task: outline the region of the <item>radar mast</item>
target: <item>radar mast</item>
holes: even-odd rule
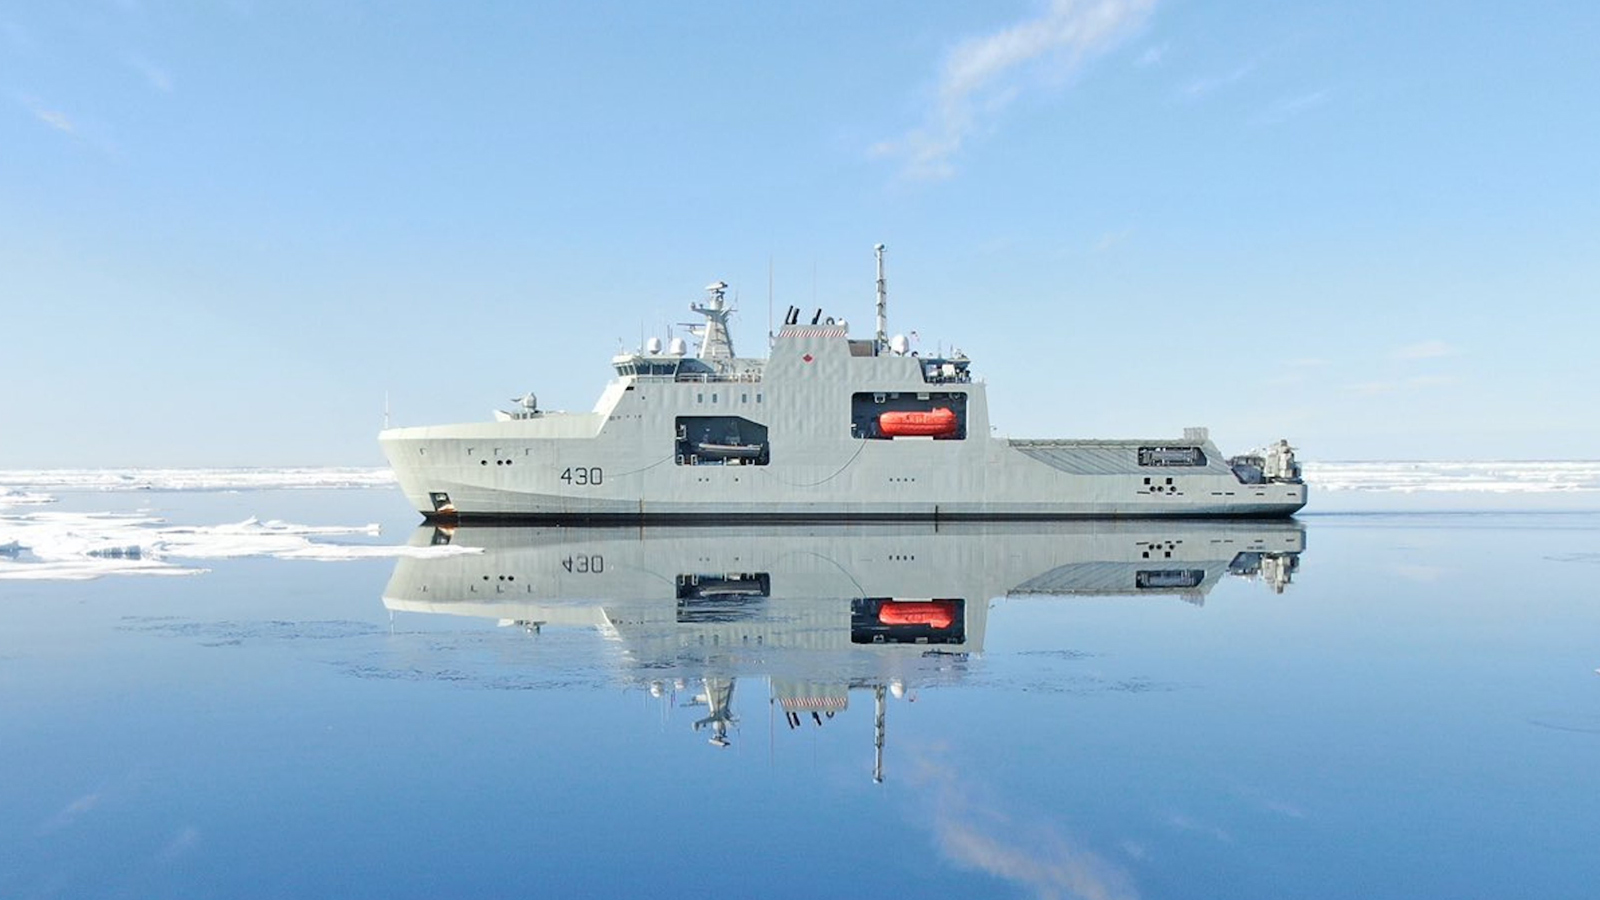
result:
[[[701,359],[732,360],[735,355],[730,333],[727,327],[727,321],[733,310],[725,304],[726,282],[718,281],[706,287],[709,297],[704,303],[690,303],[690,310],[705,317],[705,324],[690,326],[691,333],[701,341],[696,355]]]

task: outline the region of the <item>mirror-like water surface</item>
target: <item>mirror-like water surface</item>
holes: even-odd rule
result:
[[[160,495],[137,498],[169,523],[221,523],[256,514],[319,526],[381,521],[383,533],[326,533],[321,545],[369,548],[406,542],[415,553],[207,558],[192,577],[0,581],[0,896],[602,895],[606,894],[806,896],[914,891],[936,896],[1158,897],[1589,896],[1600,871],[1590,844],[1600,787],[1599,516],[1585,513],[1310,516],[1294,521],[724,529],[415,529],[385,491]],[[105,510],[106,495],[65,502]]]

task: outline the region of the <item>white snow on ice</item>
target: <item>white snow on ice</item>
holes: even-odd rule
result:
[[[393,473],[388,467],[298,467],[294,468],[155,468],[8,470],[0,470],[0,504],[8,491],[36,490],[109,491],[204,491],[294,489],[340,489],[390,487],[396,483]]]
[[[1315,490],[1408,493],[1530,494],[1600,492],[1600,461],[1491,461],[1417,462],[1392,461],[1388,462],[1306,462],[1303,466],[1305,479]]]
[[[45,504],[55,502],[56,498],[52,495],[46,493],[26,491],[9,488],[0,488],[0,509],[12,506]]]
[[[175,575],[198,574],[207,570],[176,560],[195,561],[250,557],[331,561],[406,556],[441,556],[482,551],[478,548],[326,543],[318,538],[353,535],[377,536],[380,526],[310,526],[251,518],[239,523],[202,526],[176,526],[156,517],[134,514],[51,512],[0,516],[0,580],[81,580],[120,574]]]

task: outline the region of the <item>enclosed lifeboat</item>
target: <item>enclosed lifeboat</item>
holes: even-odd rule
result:
[[[880,414],[878,420],[880,433],[889,437],[916,436],[948,437],[956,434],[960,428],[956,414],[951,409],[941,407],[926,411],[891,411]]]
[[[878,611],[879,622],[884,625],[898,626],[917,625],[926,626],[936,629],[948,629],[954,624],[956,613],[956,602],[947,600],[932,600],[928,601],[884,601]]]

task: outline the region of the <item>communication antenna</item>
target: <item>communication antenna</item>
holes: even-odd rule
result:
[[[886,736],[885,688],[882,684],[874,686],[874,746],[875,750],[873,779],[874,783],[883,783],[884,779],[883,754]]]
[[[389,392],[385,390],[384,399],[384,416],[383,420],[385,429],[390,428],[390,405]]]
[[[773,258],[769,253],[768,303],[769,349],[774,341],[773,316],[773,306],[774,300],[773,287],[774,281],[773,268]]]
[[[884,260],[886,248],[884,244],[879,243],[874,246],[877,272],[876,289],[877,304],[876,311],[877,319],[876,352],[881,354],[887,345],[888,340],[887,327],[887,291],[884,267]]]

